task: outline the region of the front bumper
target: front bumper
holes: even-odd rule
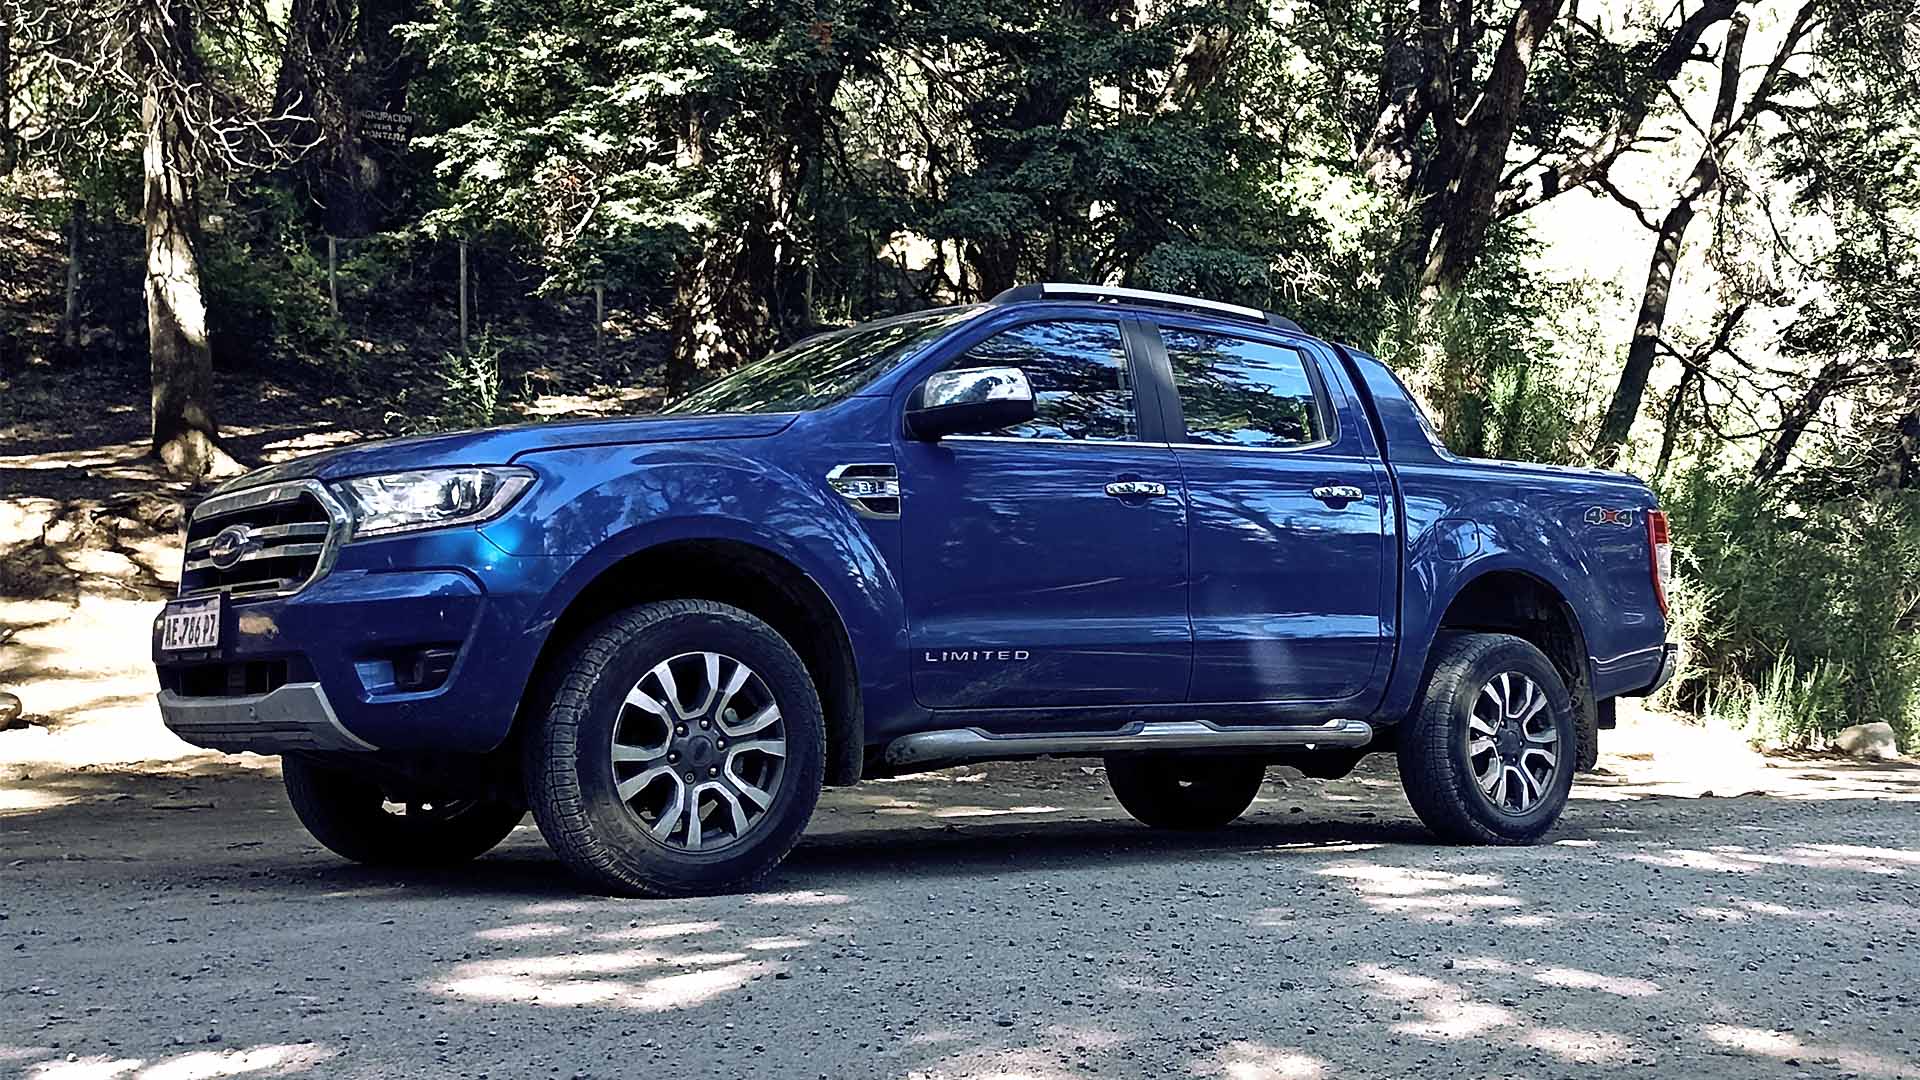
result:
[[[153,654],[161,685],[160,706],[165,725],[191,744],[228,752],[348,751],[485,753],[505,742],[545,634],[531,615],[562,567],[559,559],[510,557],[472,531],[452,530],[419,538],[347,546],[330,574],[284,598],[230,599],[223,609],[218,648],[187,654],[160,651],[157,620]],[[426,682],[402,677],[424,658],[432,660],[434,675]]]
[[[292,750],[331,751],[366,751],[378,748],[345,728],[336,715],[320,683],[289,683],[265,694],[234,697],[191,697],[163,690],[158,697],[164,725],[190,744],[231,753],[246,751],[275,755]]]

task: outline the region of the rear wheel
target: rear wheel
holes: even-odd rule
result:
[[[1223,757],[1155,754],[1125,754],[1106,757],[1108,781],[1121,805],[1138,821],[1153,828],[1197,830],[1220,828],[1241,816],[1254,800],[1266,772],[1262,762]]]
[[[446,865],[470,860],[496,847],[526,815],[518,805],[483,799],[391,801],[379,786],[345,771],[326,767],[297,756],[286,756],[282,763],[284,783],[295,814],[317,841],[346,859],[376,865]]]
[[[611,617],[582,638],[557,668],[547,707],[525,744],[524,773],[529,803],[548,843],[573,870],[607,891],[650,896],[690,895],[744,888],[771,871],[794,845],[809,819],[821,790],[826,749],[822,708],[806,668],[791,646],[765,622],[743,610],[707,601],[681,600],[648,604]]]
[[[1523,844],[1535,842],[1553,827],[1566,805],[1575,770],[1577,746],[1573,703],[1560,675],[1540,649],[1520,638],[1499,634],[1446,635],[1436,643],[1422,706],[1400,734],[1398,753],[1403,786],[1416,814],[1441,838],[1456,843]]]

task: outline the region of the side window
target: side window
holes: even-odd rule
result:
[[[1134,387],[1128,370],[1120,327],[1116,322],[1092,320],[1063,320],[1028,324],[993,335],[947,365],[948,370],[995,366],[1019,367],[1028,378],[1036,397],[1036,419],[1004,430],[1003,434],[1027,438],[1119,441],[1136,438]]]
[[[1326,437],[1322,417],[1305,365],[1307,358],[1297,350],[1220,335],[1162,327],[1162,335],[1181,401],[1188,441],[1228,446],[1283,447],[1313,443]]]

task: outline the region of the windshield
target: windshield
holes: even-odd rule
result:
[[[817,408],[851,395],[891,368],[921,344],[984,310],[979,306],[935,309],[814,336],[699,388],[668,406],[666,413],[766,413],[802,411]]]

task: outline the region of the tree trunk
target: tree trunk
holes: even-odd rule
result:
[[[1403,3],[1388,6],[1383,16],[1383,56],[1378,87],[1378,110],[1371,130],[1359,150],[1356,163],[1376,186],[1403,200],[1410,199],[1415,171],[1414,155],[1419,132],[1424,122],[1422,87],[1424,73],[1415,28],[1419,23],[1417,5]]]
[[[1619,457],[1638,413],[1662,337],[1681,245],[1696,210],[1691,199],[1683,199],[1669,211],[1662,223],[1649,264],[1641,302],[1625,364],[1596,439],[1593,459],[1602,468],[1612,468]]]
[[[1428,63],[1447,65],[1430,76],[1429,86],[1448,88],[1442,93],[1430,92],[1430,110],[1436,124],[1444,127],[1440,140],[1450,180],[1445,187],[1445,204],[1421,278],[1423,290],[1450,294],[1457,289],[1482,252],[1491,223],[1510,144],[1523,102],[1531,65],[1540,44],[1558,18],[1564,0],[1522,0],[1511,17],[1481,92],[1464,116],[1455,121],[1456,95],[1451,88],[1453,56],[1443,49],[1429,48]],[[1422,27],[1437,37],[1437,29]]]
[[[1599,467],[1610,468],[1617,464],[1639,410],[1663,334],[1678,257],[1687,230],[1696,213],[1697,202],[1717,187],[1722,175],[1719,162],[1735,131],[1735,108],[1748,20],[1743,15],[1731,21],[1723,52],[1720,85],[1706,143],[1676,201],[1659,226],[1627,359],[1596,438],[1592,458]],[[1748,108],[1763,100],[1770,88],[1771,78],[1763,80]],[[1790,37],[1782,50],[1789,50],[1797,37]]]
[[[667,392],[671,397],[686,392],[742,361],[768,340],[771,313],[763,290],[752,287],[750,264],[759,239],[765,236],[764,222],[731,222],[704,235],[698,248],[680,259],[670,321],[672,348],[666,363]],[[679,166],[698,176],[711,160],[708,116],[699,102],[687,103],[678,156]]]
[[[400,159],[397,149],[360,135],[360,115],[364,110],[403,111],[410,82],[420,66],[418,58],[394,28],[418,17],[416,0],[291,0],[287,16],[288,32],[276,83],[275,107],[280,137],[306,157],[304,178],[323,213],[323,227],[330,236],[363,237],[383,226],[396,195],[394,173]]]
[[[1755,463],[1753,474],[1756,481],[1770,480],[1785,468],[1810,422],[1827,400],[1837,389],[1851,367],[1846,361],[1830,360],[1823,366],[1798,399],[1783,411],[1780,428],[1766,450]]]
[[[10,175],[19,162],[18,137],[13,125],[13,83],[12,18],[8,15],[0,15],[0,176]]]
[[[1916,405],[1898,418],[1894,425],[1892,452],[1876,478],[1877,485],[1889,489],[1902,490],[1920,487],[1920,403]]]
[[[1175,61],[1159,103],[1159,111],[1190,109],[1223,72],[1237,44],[1252,20],[1252,5],[1249,0],[1225,0],[1218,9],[1219,24],[1199,28]]]
[[[82,232],[85,220],[86,206],[84,200],[73,199],[70,207],[69,246],[63,314],[60,325],[62,346],[70,355],[79,348],[79,302],[81,275],[80,262],[82,246]]]
[[[1663,428],[1661,445],[1652,479],[1656,484],[1663,480],[1669,468],[1678,441],[1682,420],[1685,415],[1685,402],[1700,377],[1696,368],[1689,366],[1684,372],[1669,401],[1665,423]]]
[[[196,247],[197,219],[185,133],[175,116],[163,104],[159,87],[150,84],[143,102],[142,117],[145,130],[143,218],[147,259],[145,293],[149,324],[152,391],[152,452],[171,473],[192,479],[236,470],[233,461],[218,447],[213,405],[211,358]]]

